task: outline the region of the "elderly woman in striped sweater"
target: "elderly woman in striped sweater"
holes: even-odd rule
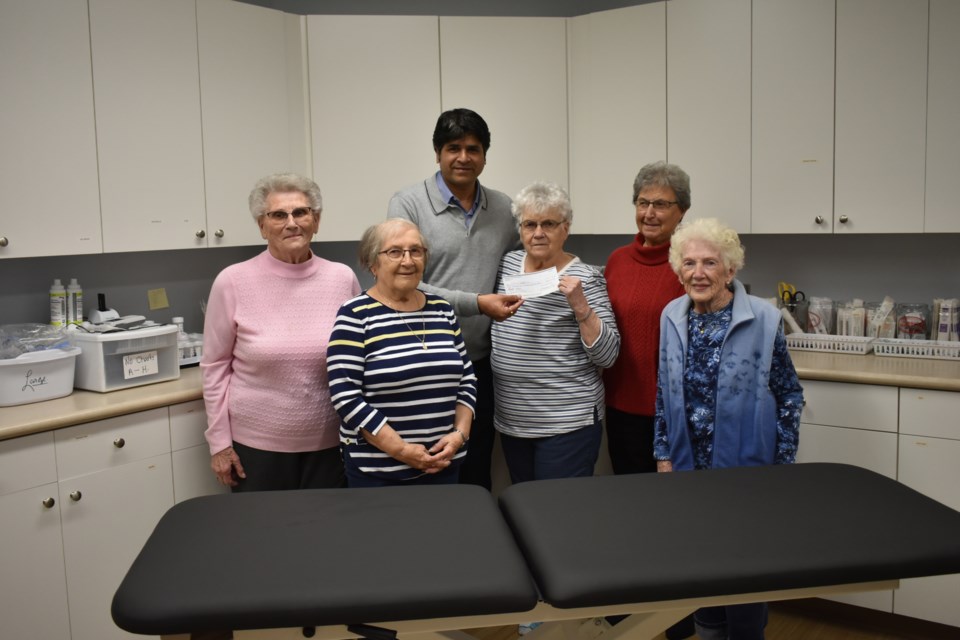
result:
[[[340,438],[348,487],[403,484],[456,483],[470,433],[476,400],[476,380],[452,305],[440,297],[418,290],[428,255],[427,245],[417,226],[406,219],[391,219],[367,229],[359,246],[361,265],[372,273],[376,283],[363,293],[341,305],[327,349],[327,366],[332,402],[341,419]]]
[[[592,475],[599,452],[605,408],[601,370],[611,366],[619,355],[620,339],[602,273],[563,249],[572,223],[572,208],[566,191],[554,184],[534,183],[521,190],[511,206],[519,227],[523,249],[507,253],[501,261],[497,293],[507,293],[510,280],[543,270],[556,280],[556,288],[542,295],[528,297],[512,316],[492,326],[492,359],[496,400],[495,427],[499,433],[511,480],[515,483],[529,480]]]

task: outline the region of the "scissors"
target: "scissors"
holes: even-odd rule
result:
[[[807,300],[804,291],[798,291],[794,285],[782,281],[778,283],[778,297],[783,303],[792,305],[798,302]]]

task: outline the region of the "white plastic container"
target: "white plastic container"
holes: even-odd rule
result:
[[[82,353],[77,360],[74,387],[99,392],[105,392],[175,379],[180,377],[178,344],[177,340],[178,328],[174,325],[157,326],[111,333],[86,333],[81,330],[68,333],[71,343],[82,348]]]
[[[26,353],[11,359],[0,359],[0,406],[11,406],[47,400],[67,396],[73,392],[75,376],[75,364],[81,351],[77,346],[64,349],[51,349]]]

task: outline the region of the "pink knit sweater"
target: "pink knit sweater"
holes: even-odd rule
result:
[[[208,426],[205,435],[212,455],[232,445],[234,441],[258,449],[277,452],[314,451],[338,446],[339,419],[331,403],[326,372],[326,346],[340,305],[360,292],[359,282],[350,267],[314,256],[306,262],[292,265],[278,260],[265,251],[251,259],[225,268],[213,282],[206,312],[201,367]]]

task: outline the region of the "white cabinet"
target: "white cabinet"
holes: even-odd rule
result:
[[[574,17],[568,20],[567,54],[569,61],[570,194],[575,212],[574,229],[576,233],[613,234],[633,234],[637,232],[634,207],[631,201],[633,180],[642,165],[666,158],[666,35],[665,30],[666,2],[656,2]]]
[[[210,466],[210,452],[204,437],[204,432],[207,426],[206,416],[203,400],[199,400],[170,406],[170,434],[172,454],[174,500],[178,503],[190,498],[206,495],[229,492],[229,488],[217,482],[216,477]]]
[[[930,0],[929,62],[927,95],[926,204],[924,226],[925,232],[960,232],[960,216],[957,212],[957,204],[960,200],[960,181],[956,180],[960,172],[960,120],[957,116],[957,106],[960,102],[960,41],[955,35],[960,31],[960,4],[954,0]]]
[[[87,4],[73,0],[32,0],[30,2],[0,2],[0,115],[0,193],[4,193],[3,212],[0,222],[0,258],[99,253],[102,249],[93,94]],[[55,228],[55,233],[37,231],[41,228]]]
[[[667,5],[667,153],[669,161],[682,167],[691,177],[692,204],[690,214],[696,217],[717,217],[741,232],[749,232],[751,221],[751,0],[671,0]]]
[[[833,229],[833,156],[835,0],[764,0],[753,4],[752,41],[752,196],[750,232],[755,233],[831,233]]]
[[[899,481],[956,510],[960,510],[960,429],[957,425],[957,417],[960,413],[960,393],[909,389],[901,389],[899,461]],[[960,627],[960,574],[903,580],[894,597],[894,612],[900,614]]]
[[[385,219],[388,200],[395,192],[432,174],[436,169],[431,139],[436,120],[441,111],[438,18],[427,16],[342,16],[308,16],[307,21],[313,177],[323,192],[324,206],[317,240],[328,241],[357,241],[366,228]],[[469,44],[470,51],[477,51],[477,42],[490,39],[486,34]]]
[[[263,244],[259,229],[249,213],[247,198],[257,180],[268,174],[284,172],[307,173],[308,144],[304,95],[301,25],[303,18],[232,0],[197,0],[197,17],[203,145],[203,159],[206,196],[206,241],[209,246],[230,246]]]
[[[197,40],[196,5],[195,0],[90,0],[90,37],[92,52],[104,252],[138,251],[206,246],[204,189]]]
[[[46,640],[69,640],[70,636],[58,490],[56,482],[56,465],[52,433],[43,433],[0,442],[0,539],[0,630],[5,638],[42,638]]]
[[[64,554],[72,640],[97,640],[133,637],[116,627],[110,616],[110,604],[117,587],[159,519],[173,503],[168,411],[165,407],[58,430],[55,435]]]
[[[837,233],[917,233],[923,231],[926,123],[928,13],[926,0],[837,0],[835,186],[834,213]]]
[[[440,74],[441,102],[443,110],[461,107],[473,109],[482,116],[490,127],[492,140],[481,182],[512,197],[528,184],[538,180],[552,182],[568,187],[568,175],[566,21],[562,18],[440,17]],[[574,232],[589,230],[589,217],[574,216]],[[433,124],[423,132],[418,148],[425,149]]]
[[[802,384],[804,389],[805,405],[803,410],[797,459],[797,463],[828,462],[851,464],[871,470],[893,479],[897,478],[897,417],[898,393],[895,387],[824,382],[804,380]],[[893,608],[893,591],[886,590],[833,596],[829,599],[856,605],[891,612]]]

